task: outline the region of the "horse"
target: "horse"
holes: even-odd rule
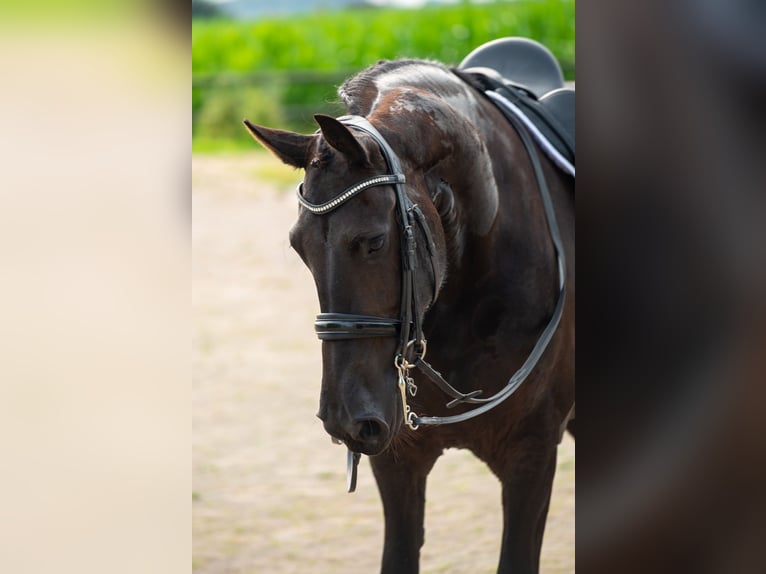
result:
[[[351,456],[368,455],[384,508],[385,528],[381,573],[417,574],[424,535],[425,486],[429,472],[446,448],[468,449],[491,469],[502,484],[503,530],[498,573],[536,573],[556,465],[557,447],[567,427],[574,435],[574,179],[529,145],[525,127],[512,124],[465,74],[437,62],[407,59],[379,62],[347,80],[337,91],[349,114],[338,118],[317,113],[318,132],[306,135],[244,122],[252,135],[284,163],[306,171],[298,189],[299,215],[289,234],[290,244],[313,274],[321,311],[314,326],[322,342],[322,376],[318,415],[333,441],[345,443]],[[452,399],[446,406],[443,393]]]

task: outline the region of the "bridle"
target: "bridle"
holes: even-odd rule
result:
[[[302,183],[298,188],[298,200],[303,207],[314,214],[323,215],[339,207],[362,191],[374,186],[394,185],[396,197],[396,210],[401,236],[401,290],[399,319],[340,313],[323,313],[318,315],[315,322],[315,330],[320,340],[341,340],[376,337],[399,336],[395,365],[400,374],[400,386],[405,423],[411,428],[417,428],[416,417],[406,402],[406,390],[414,395],[416,388],[411,378],[405,375],[410,364],[407,359],[422,358],[426,351],[426,343],[422,330],[422,317],[418,307],[414,276],[417,265],[417,246],[414,230],[416,225],[421,229],[431,262],[434,287],[433,301],[438,291],[439,269],[436,250],[430,230],[421,209],[409,199],[404,188],[405,179],[399,158],[384,138],[368,120],[359,116],[345,116],[337,119],[346,125],[369,134],[379,146],[386,161],[389,174],[368,178],[350,187],[330,201],[317,205],[309,202],[302,196]]]
[[[311,204],[302,195],[303,184],[298,185],[297,194],[299,203],[310,212],[317,215],[326,215],[368,188],[383,185],[394,185],[396,197],[396,211],[401,237],[401,298],[399,319],[342,313],[321,313],[316,317],[315,330],[319,340],[331,341],[378,337],[398,337],[399,341],[394,360],[402,403],[404,422],[413,431],[420,425],[436,425],[458,423],[475,417],[494,408],[517,390],[535,366],[548,345],[561,319],[565,297],[565,259],[550,195],[534,145],[525,129],[516,121],[511,121],[525,146],[535,172],[557,261],[559,282],[558,300],[552,316],[526,360],[510,379],[504,388],[491,397],[478,399],[481,389],[463,394],[449,384],[425,359],[427,344],[422,331],[423,318],[418,306],[415,287],[415,273],[417,269],[417,245],[414,229],[419,228],[424,238],[425,247],[430,258],[434,290],[431,305],[435,302],[438,293],[440,274],[435,245],[425,217],[420,208],[409,199],[404,188],[405,179],[399,158],[379,131],[366,119],[360,116],[344,116],[337,119],[343,124],[368,134],[375,140],[385,159],[389,173],[365,179],[350,187],[325,204]],[[418,389],[408,371],[413,367],[417,368],[452,399],[446,406],[450,408],[462,403],[481,405],[471,410],[457,415],[443,417],[415,415],[407,403],[407,393],[414,397]]]

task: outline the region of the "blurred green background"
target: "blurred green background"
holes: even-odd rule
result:
[[[559,60],[567,80],[575,80],[575,0],[518,0],[431,6],[414,9],[365,6],[335,11],[316,11],[286,16],[264,16],[253,20],[233,19],[213,6],[196,6],[192,25],[192,60],[193,152],[253,148],[253,142],[240,123],[244,116],[256,123],[310,133],[314,128],[312,115],[318,112],[339,115],[345,111],[337,99],[336,88],[348,77],[379,60],[407,57],[433,59],[455,66],[473,49],[486,41],[505,36],[526,36],[547,46]]]

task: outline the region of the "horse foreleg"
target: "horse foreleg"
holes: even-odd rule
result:
[[[539,562],[543,536],[556,466],[556,441],[553,439],[542,444],[534,440],[525,441],[518,453],[509,464],[502,475],[498,473],[502,483],[502,492],[504,523],[501,555],[498,570],[498,574],[536,574],[539,570]]]
[[[385,516],[385,537],[381,570],[381,574],[417,574],[419,570],[419,554],[424,541],[424,520],[425,490],[427,476],[440,453],[433,453],[429,456],[419,452],[417,456],[408,456],[400,451],[396,456],[388,452],[370,458],[371,464],[381,497]]]

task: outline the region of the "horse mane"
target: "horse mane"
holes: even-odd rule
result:
[[[366,116],[372,111],[373,105],[379,93],[379,89],[376,81],[383,76],[410,66],[423,66],[437,68],[446,71],[451,71],[447,67],[436,61],[417,59],[400,59],[396,60],[382,60],[346,80],[338,89],[338,95],[347,108],[350,114]]]

